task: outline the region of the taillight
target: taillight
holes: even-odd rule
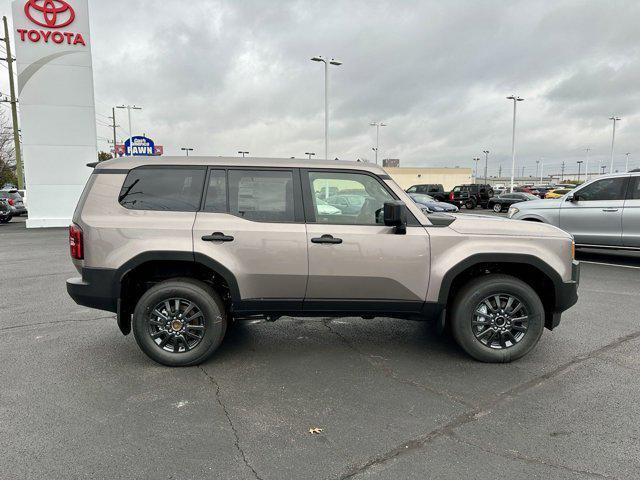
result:
[[[69,228],[69,240],[70,254],[73,259],[82,260],[83,258],[83,237],[82,230],[78,225],[72,224]]]
[[[14,204],[14,200],[11,198],[8,199],[8,204],[11,206],[15,205]]]
[[[454,194],[452,190],[449,194],[449,199],[452,200],[454,199]]]

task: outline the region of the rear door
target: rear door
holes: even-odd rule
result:
[[[599,179],[581,188],[574,189],[573,195],[578,195],[578,200],[562,202],[560,214],[560,228],[574,235],[576,243],[581,244],[609,246],[622,246],[622,220],[628,176]]]
[[[382,217],[382,210],[385,202],[397,199],[375,175],[357,171],[303,170],[302,177],[307,225],[307,237],[309,253],[309,276],[304,309],[309,310],[336,310],[353,308],[362,311],[398,310],[403,311],[419,311],[425,299],[428,285],[430,260],[428,234],[423,226],[408,226],[406,235],[395,234],[394,228],[385,226]],[[357,212],[346,211],[330,215],[323,215],[317,208],[317,195],[329,185],[339,190],[361,190],[364,197]]]
[[[630,247],[640,248],[640,176],[635,176],[630,178],[628,189],[623,211],[622,224],[622,236],[623,246]]]
[[[291,310],[301,308],[306,286],[308,269],[306,232],[303,213],[299,173],[296,169],[278,168],[210,168],[202,211],[197,213],[193,231],[193,241],[196,258],[202,255],[225,267],[235,278],[242,302],[235,307],[244,310],[258,309],[264,311],[284,309]]]

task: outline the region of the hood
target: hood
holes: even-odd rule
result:
[[[501,217],[464,214],[466,215],[457,215],[456,221],[449,225],[453,230],[461,234],[480,235],[513,236],[571,238],[571,235],[556,227],[544,223],[513,220]],[[536,203],[536,201],[522,203]]]
[[[538,209],[559,209],[565,198],[561,197],[556,199],[549,199],[533,200],[524,202],[520,202],[512,204],[520,210],[531,209],[529,208]]]

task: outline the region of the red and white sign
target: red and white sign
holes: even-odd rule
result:
[[[76,14],[72,6],[64,0],[27,0],[24,6],[24,11],[25,15],[29,21],[36,25],[48,29],[36,28],[29,29],[23,28],[16,29],[19,36],[20,41],[24,42],[29,41],[36,43],[40,42],[49,43],[87,46],[81,33],[71,31],[51,30],[52,29],[59,29],[71,25],[75,19]]]

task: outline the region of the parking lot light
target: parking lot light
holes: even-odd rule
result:
[[[516,95],[512,95],[505,98],[513,101],[513,116],[512,139],[512,166],[510,188],[510,192],[513,193],[514,186],[515,168],[515,143],[516,121],[516,106],[518,101],[524,101],[524,99]]]

